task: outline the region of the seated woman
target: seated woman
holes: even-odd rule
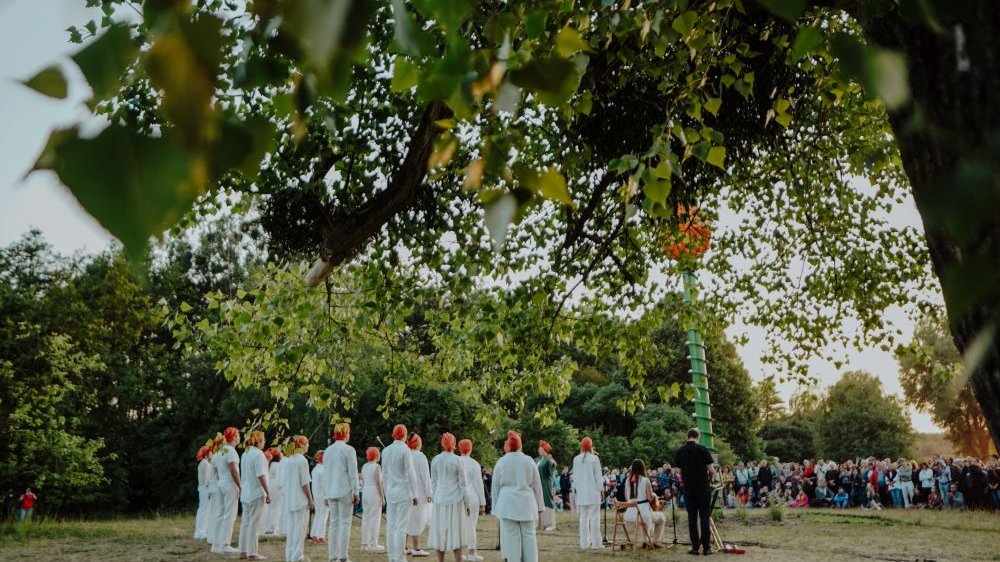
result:
[[[800,489],[795,499],[787,503],[787,506],[796,508],[809,506],[809,500],[805,492]]]
[[[736,495],[736,499],[737,507],[746,507],[750,499],[746,487],[741,487]]]
[[[650,539],[655,546],[662,545],[662,536],[666,521],[666,515],[659,511],[654,511],[653,503],[656,499],[650,481],[646,476],[644,463],[637,458],[633,463],[627,479],[624,484],[626,502],[617,504],[621,507],[627,507],[624,516],[624,521],[637,524],[639,516],[643,519]]]

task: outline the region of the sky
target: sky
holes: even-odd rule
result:
[[[87,87],[67,57],[79,47],[68,42],[67,27],[85,23],[100,12],[84,9],[84,0],[0,0],[0,21],[4,22],[4,33],[0,35],[0,79],[0,246],[9,244],[31,228],[39,228],[56,250],[65,253],[80,251],[96,253],[107,247],[113,238],[85,212],[52,172],[35,172],[27,175],[52,129],[72,124],[88,114],[81,101],[87,96]],[[897,365],[892,355],[873,347],[860,350],[834,348],[836,354],[847,359],[841,370],[820,359],[810,362],[810,370],[820,380],[818,391],[836,382],[843,371],[860,369],[878,375],[888,393],[902,396]],[[71,78],[70,93],[68,100],[54,100],[35,93],[19,83],[52,63],[59,63]],[[763,330],[736,324],[729,329],[730,336],[746,332],[750,341],[737,349],[755,381],[769,374],[760,359],[767,353]],[[910,201],[889,218],[896,224],[920,226],[920,222],[914,204]],[[886,317],[904,332],[900,341],[908,341],[912,334],[912,326],[903,310],[889,310]],[[919,432],[939,432],[929,415],[910,409],[913,426]],[[786,401],[797,388],[792,382],[778,387]]]

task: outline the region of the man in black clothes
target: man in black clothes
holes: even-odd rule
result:
[[[707,448],[698,443],[699,431],[693,428],[688,431],[688,441],[677,452],[674,465],[680,467],[685,497],[685,504],[688,514],[689,533],[692,546],[689,554],[699,555],[698,545],[702,545],[702,552],[706,555],[712,554],[710,527],[710,499],[711,495],[710,476],[715,472],[713,460]],[[699,540],[698,526],[699,520],[701,525],[701,539]]]

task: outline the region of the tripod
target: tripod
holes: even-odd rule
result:
[[[606,499],[605,501],[602,501],[603,523],[602,541],[602,545],[605,546],[611,545],[607,535],[607,515],[608,507]]]

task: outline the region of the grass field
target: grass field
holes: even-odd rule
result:
[[[767,510],[751,510],[741,517],[729,510],[719,524],[724,540],[740,544],[749,551],[743,556],[719,554],[714,558],[750,561],[789,562],[819,561],[826,562],[877,560],[882,561],[1000,561],[1000,516],[992,513],[905,511],[881,511],[786,510],[783,522],[773,522]],[[0,561],[58,560],[79,562],[224,560],[237,558],[210,554],[204,543],[191,540],[193,517],[164,517],[87,522],[40,522],[0,526]],[[614,560],[692,560],[686,545],[653,551],[581,553],[577,548],[576,519],[572,514],[560,513],[558,530],[540,537],[540,562],[580,562],[583,558],[606,562]],[[496,520],[484,516],[479,523],[479,550],[489,562],[499,562]],[[386,555],[360,552],[360,520],[352,527],[351,558],[356,562],[385,562]],[[275,562],[283,559],[284,540],[263,540],[262,554]],[[314,562],[326,561],[326,547],[307,544],[306,553]],[[677,528],[680,541],[686,541],[686,518],[680,512]],[[674,535],[668,523],[666,539],[669,543]]]

